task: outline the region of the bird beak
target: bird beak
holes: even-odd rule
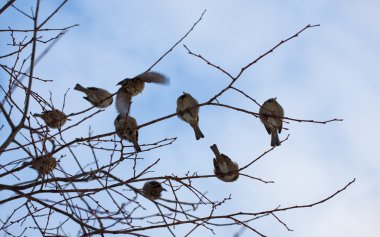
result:
[[[167,191],[167,190],[163,188],[162,191]]]
[[[124,80],[120,81],[117,85],[121,85],[122,84]]]

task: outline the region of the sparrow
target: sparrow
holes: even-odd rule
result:
[[[65,124],[67,120],[67,116],[62,112],[56,109],[52,110],[46,111],[44,111],[40,114],[35,113],[34,116],[42,118],[47,126],[51,128],[60,128]]]
[[[31,162],[31,168],[32,168],[38,171],[38,176],[41,177],[42,177],[52,172],[55,168],[57,164],[57,162],[55,158],[49,153],[49,154],[41,156],[38,157]]]
[[[177,106],[176,111],[179,118],[190,124],[190,125],[193,129],[195,134],[196,140],[199,140],[200,138],[204,138],[204,136],[200,129],[198,125],[199,119],[199,107],[196,105],[199,105],[198,101],[191,96],[190,94],[183,92],[183,95],[179,96],[177,100]]]
[[[119,82],[117,85],[119,85],[127,92],[132,96],[136,96],[142,92],[145,86],[145,82],[150,83],[164,84],[168,84],[169,83],[169,79],[164,75],[160,73],[151,71],[149,71],[141,74],[133,78],[127,78]]]
[[[80,85],[81,84],[76,84],[76,85],[73,90],[77,90],[82,92],[86,94],[85,98],[84,96],[83,98],[90,102],[92,105],[98,108],[105,108],[111,105],[113,101],[112,94],[106,90],[101,88],[93,87],[88,87],[86,88]]]
[[[114,123],[115,129],[117,134],[121,139],[126,140],[132,143],[134,147],[136,152],[141,152],[141,149],[138,143],[138,133],[137,126],[138,126],[136,121],[133,117],[129,116],[126,118],[122,118],[122,116],[118,115],[115,120]]]
[[[279,146],[280,144],[278,133],[281,133],[282,128],[282,124],[284,113],[284,111],[280,104],[276,101],[276,98],[271,98],[267,100],[266,100],[260,108],[259,113],[260,119],[268,133],[269,134],[271,135],[271,146]]]
[[[212,144],[214,145],[210,146],[211,149],[215,155],[215,158],[213,159],[214,169],[214,173],[216,177],[225,182],[233,182],[237,180],[239,176],[238,170],[239,168],[237,163],[232,161],[229,157],[225,155],[220,153],[216,144]]]
[[[162,191],[166,191],[167,190],[163,188],[160,182],[154,181],[149,181],[145,183],[142,189],[143,194],[148,198],[154,200],[155,200],[161,197],[161,193]]]

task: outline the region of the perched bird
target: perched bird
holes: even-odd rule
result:
[[[51,128],[59,128],[63,126],[67,120],[67,116],[62,112],[56,109],[53,110],[45,111],[42,112],[42,114],[34,114],[35,117],[41,117],[44,121],[47,126]]]
[[[284,113],[284,111],[280,104],[276,101],[276,98],[271,98],[266,101],[263,104],[260,108],[259,113],[260,119],[261,121],[264,125],[267,131],[271,136],[271,146],[279,146],[280,144],[278,133],[281,133],[282,128],[282,124]]]
[[[198,117],[199,112],[198,101],[191,96],[190,94],[183,92],[183,96],[182,94],[177,100],[177,106],[176,111],[179,118],[190,124],[190,125],[193,129],[195,134],[196,140],[199,140],[200,138],[204,138],[204,136],[200,129],[198,125],[199,119],[199,115]],[[193,107],[196,106],[198,107]]]
[[[233,182],[237,180],[239,176],[238,170],[239,168],[237,163],[232,161],[229,157],[225,155],[220,153],[218,149],[216,144],[210,146],[211,149],[215,155],[215,158],[213,159],[214,167],[214,173],[216,177],[225,182]]]
[[[49,154],[41,156],[38,157],[31,162],[31,168],[32,168],[38,171],[39,178],[40,177],[42,177],[49,173],[51,173],[55,168],[57,164],[57,162],[55,158],[49,153]]]
[[[160,182],[154,181],[149,181],[145,183],[142,190],[144,195],[148,198],[154,200],[155,200],[161,197],[161,193],[162,191],[166,191],[167,190],[163,188]]]
[[[150,83],[167,84],[169,83],[169,79],[164,75],[160,73],[156,72],[152,72],[148,71],[141,74],[133,78],[127,78],[119,82],[117,85],[121,85],[122,88],[132,96],[135,96],[142,92],[145,86],[145,82]]]
[[[126,118],[128,115],[130,111],[131,98],[132,98],[131,94],[125,90],[121,87],[118,91],[117,93],[116,100],[116,108],[119,114],[122,118]]]
[[[82,92],[86,94],[85,98],[84,96],[83,98],[90,102],[93,105],[98,108],[105,108],[111,105],[113,101],[112,94],[109,92],[107,90],[95,87],[88,87],[86,88],[80,85],[81,84],[76,84],[76,85],[73,90],[77,90]]]
[[[141,149],[138,143],[138,133],[137,126],[138,126],[136,121],[133,117],[129,116],[126,118],[122,118],[122,116],[118,115],[114,122],[115,129],[117,133],[117,134],[121,139],[126,140],[132,143],[133,143],[136,152],[141,152]]]

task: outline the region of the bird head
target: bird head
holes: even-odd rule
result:
[[[128,80],[130,80],[130,78],[127,78],[122,80],[116,85],[122,85]]]

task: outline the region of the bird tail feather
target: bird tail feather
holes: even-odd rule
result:
[[[76,84],[76,87],[75,85],[74,90],[76,90],[86,93],[87,89],[80,85],[81,84]]]
[[[133,143],[135,151],[137,152],[141,152],[142,151],[141,148],[137,142]]]
[[[280,146],[280,142],[279,137],[277,132],[272,132],[271,135],[271,146]]]
[[[199,127],[200,126],[193,126],[193,129],[195,134],[196,140],[198,140],[202,138],[204,138],[204,136],[202,132]]]
[[[210,146],[211,150],[212,150],[216,157],[221,156],[221,155],[216,144],[212,144],[214,145]]]

